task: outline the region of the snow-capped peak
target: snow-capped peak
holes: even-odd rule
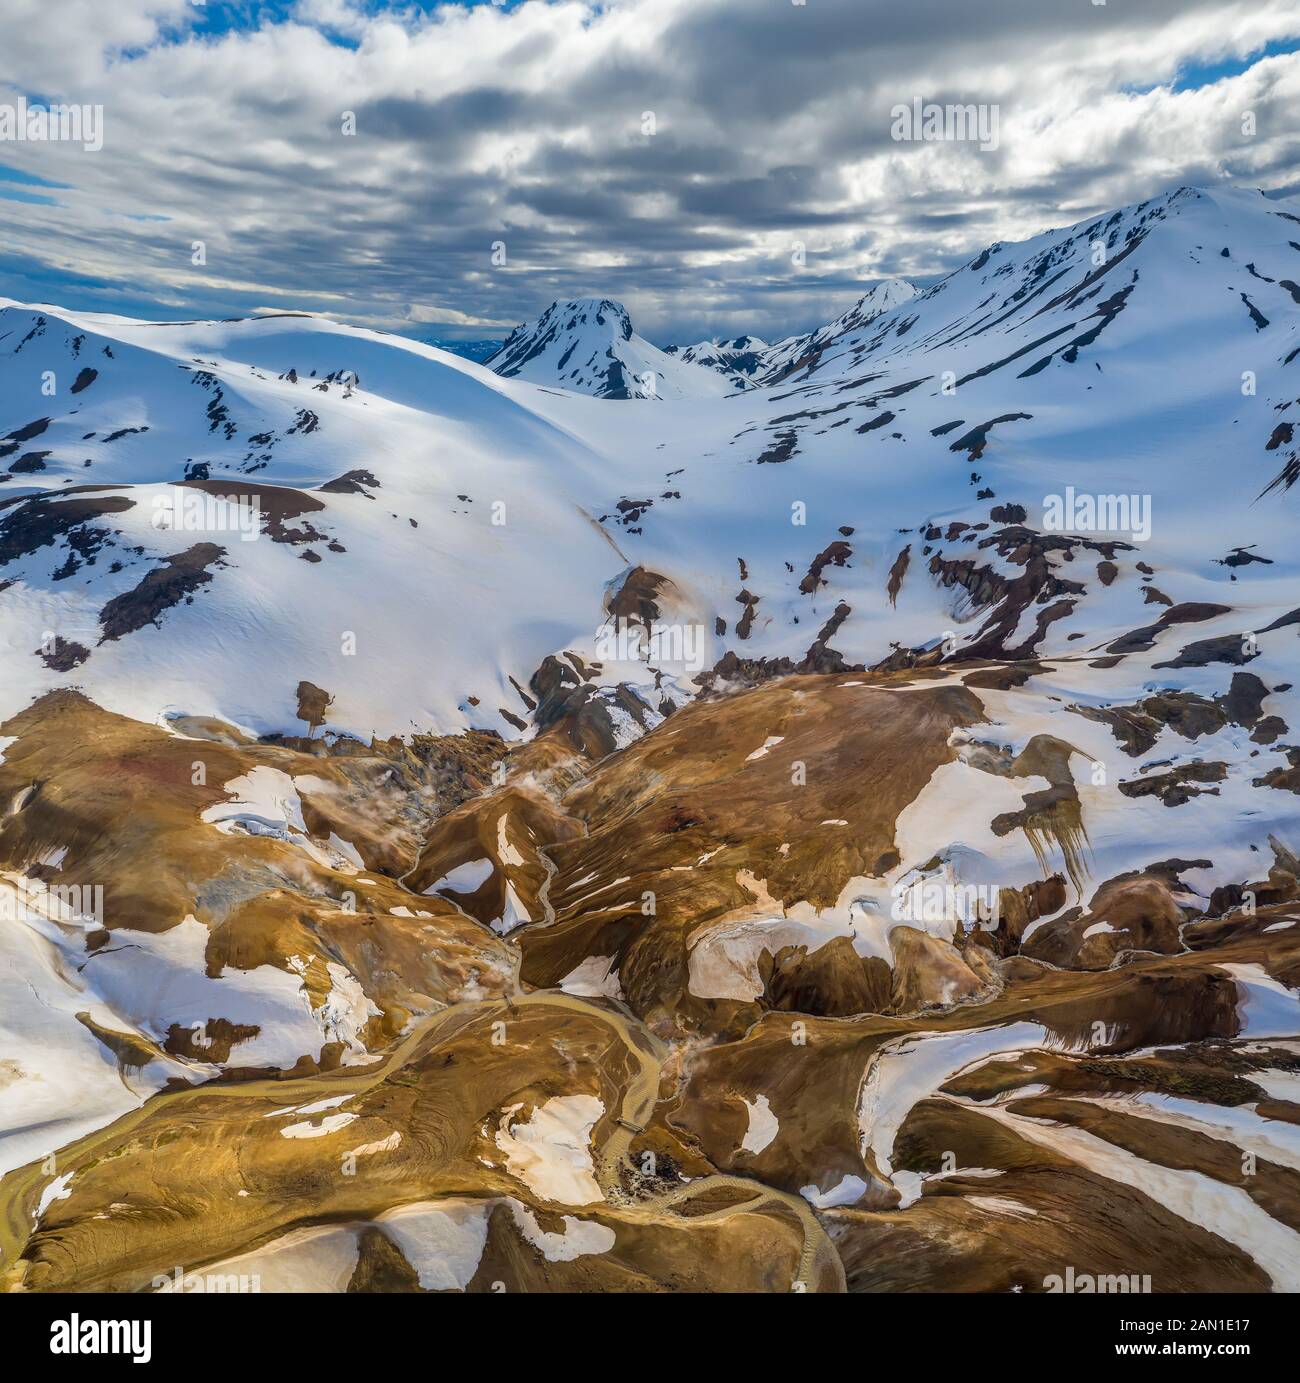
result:
[[[823,330],[829,331],[854,329],[863,325],[885,312],[889,311],[916,296],[918,290],[910,282],[900,279],[890,279],[875,285],[858,299],[852,307]]]
[[[729,382],[712,371],[669,355],[635,333],[628,312],[620,302],[605,298],[587,298],[554,302],[535,320],[521,324],[484,363],[501,376],[521,378],[538,384],[553,385],[607,399],[710,397],[730,392]]]

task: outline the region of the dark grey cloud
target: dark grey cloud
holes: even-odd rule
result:
[[[46,207],[0,199],[0,239],[15,256],[0,272],[0,290],[27,296],[64,284],[77,305],[127,310],[150,301],[179,315],[229,315],[256,306],[301,305],[373,325],[428,334],[439,320],[473,337],[536,314],[552,297],[601,294],[626,300],[639,329],[659,341],[752,331],[771,338],[833,317],[877,277],[941,275],[993,240],[1018,238],[1189,182],[1296,183],[1300,154],[1293,113],[1300,98],[1300,56],[1242,61],[1266,44],[1300,39],[1300,16],[1291,0],[1151,0],[1140,6],[1072,0],[910,0],[807,0],[616,0],[601,6],[527,4],[511,10],[350,10],[338,0],[300,0],[294,20],[200,40],[188,0],[8,0],[0,14],[0,103],[27,89],[105,105],[107,146],[95,156],[51,145],[0,146],[0,162],[73,185]],[[915,99],[996,105],[1000,144],[897,142],[890,108]],[[1175,92],[1171,79],[1190,63],[1210,79],[1221,62],[1223,80]],[[190,264],[193,240],[206,242],[207,265]],[[1254,111],[1258,132],[1242,136],[1244,111]],[[506,265],[493,265],[492,245],[505,242]],[[345,111],[356,114],[356,135],[342,133]]]

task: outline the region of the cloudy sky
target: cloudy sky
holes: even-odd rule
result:
[[[835,316],[875,279],[942,274],[991,241],[1016,239],[1191,182],[1300,188],[1300,5],[1293,0],[519,0],[445,3],[368,0],[4,0],[0,5],[0,105],[56,100],[104,107],[104,148],[0,140],[0,296],[172,319],[299,307],[422,337],[494,338],[559,296],[610,295],[627,303],[638,330],[661,343],[750,330],[773,339]],[[916,101],[996,106],[999,146],[892,139],[892,107]],[[192,264],[194,241],[205,243],[206,264]]]

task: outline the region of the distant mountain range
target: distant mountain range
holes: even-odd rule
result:
[[[501,347],[502,343],[500,339],[486,340],[458,340],[439,338],[426,338],[425,343],[447,352],[478,363],[485,360]]]
[[[520,377],[610,399],[645,398],[717,397],[720,392],[738,392],[775,381],[784,373],[806,364],[834,341],[915,295],[917,289],[900,279],[876,284],[837,320],[816,331],[784,339],[773,346],[752,335],[704,340],[691,345],[668,345],[661,350],[635,333],[624,305],[611,299],[583,299],[552,303],[536,321],[521,324],[497,350],[478,358],[504,377]],[[721,375],[726,387],[721,390],[712,375]],[[683,368],[686,364],[711,373]]]

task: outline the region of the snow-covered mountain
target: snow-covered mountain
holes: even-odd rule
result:
[[[519,325],[484,364],[505,378],[521,378],[539,384],[550,384],[604,399],[668,399],[721,396],[729,387],[711,371],[679,360],[635,334],[625,307],[611,300],[594,298],[552,303],[538,319]]]
[[[487,368],[405,339],[297,314],[169,325],[6,301],[0,315],[0,1085],[0,1164],[10,1227],[0,1239],[0,1285],[135,1289],[172,1264],[241,1262],[275,1282],[542,1285],[1039,1289],[1055,1271],[1150,1272],[1159,1291],[1299,1289],[1295,1043],[1300,1040],[1300,563],[1294,539],[1300,456],[1300,204],[1239,189],[1184,189],[1015,244],[993,245],[931,288],[882,284],[832,325],[773,348],[758,388],[639,340],[617,303],[565,303],[513,334]],[[218,1098],[184,1088],[224,1074],[245,1078]],[[626,382],[655,372],[654,407]],[[337,1175],[347,1157],[382,1177]]]
[[[758,378],[764,383],[777,383],[818,361],[825,352],[849,340],[856,340],[864,328],[879,317],[913,298],[917,291],[913,285],[904,280],[894,279],[876,284],[835,320],[812,332],[787,338],[767,348]]]
[[[1148,577],[1079,583],[1049,549],[1038,588],[1025,585],[1008,532],[1041,528],[1053,493],[1151,494],[1152,530],[1128,558],[1160,569],[1168,599],[1231,604],[1287,584],[1290,373],[1295,356],[1291,212],[1256,193],[1185,191],[1016,246],[995,246],[934,287],[878,314],[850,311],[779,385],[724,399],[678,398],[672,408],[627,410],[498,374],[412,341],[295,315],[173,326],[9,304],[1,322],[4,577],[3,630],[14,653],[0,698],[15,711],[36,691],[74,681],[111,708],[148,720],[169,704],[269,731],[293,726],[293,688],[303,677],[332,691],[335,727],[362,735],[488,727],[513,737],[532,713],[520,694],[547,655],[571,649],[593,663],[611,586],[643,568],[670,582],[679,616],[699,623],[706,669],[722,658],[799,662],[825,619],[845,604],[829,642],[849,663],[870,663],[953,630],[959,651],[1025,656],[1067,651],[1079,628],[1089,645],[1146,617]],[[158,512],[210,491],[263,498],[270,513],[256,537],[159,526]],[[629,345],[625,316],[607,304],[604,328]],[[431,638],[442,648],[436,679],[423,671]],[[901,560],[896,593],[882,601],[886,575]],[[1256,556],[1248,565],[1220,565],[1238,547]],[[725,389],[712,370],[669,361]],[[43,657],[50,634],[69,651]]]
[[[729,380],[734,391],[751,387],[767,368],[767,354],[770,348],[762,339],[751,335],[744,335],[730,339],[710,339],[686,346],[669,345],[665,349],[666,353],[684,361],[717,371]]]

